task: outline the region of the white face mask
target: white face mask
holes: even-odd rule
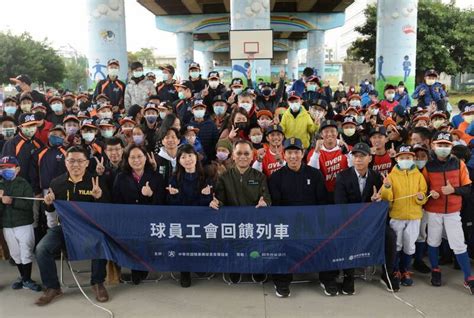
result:
[[[298,102],[293,102],[295,103],[289,103],[290,109],[294,112],[298,112],[300,110],[301,106],[302,105]]]
[[[232,91],[237,95],[241,93],[243,89],[241,88],[232,88]]]
[[[426,79],[426,84],[430,86],[433,85],[436,81],[437,80],[431,79]]]
[[[262,139],[263,139],[263,135],[253,135],[255,136],[250,136],[250,138],[252,142],[252,143],[257,144],[261,143]]]
[[[377,108],[372,108],[370,111],[372,115],[377,115],[379,113],[379,109]]]
[[[423,169],[427,162],[427,160],[415,160],[414,162],[418,168],[419,170]]]
[[[243,108],[244,109],[248,112],[251,110],[252,106],[252,104],[250,103],[239,103],[239,107]]]
[[[219,81],[213,80],[211,81],[209,81],[209,87],[213,89],[216,89],[218,87],[219,83]]]
[[[344,128],[343,131],[346,136],[350,137],[354,135],[356,130],[355,128]]]
[[[395,94],[393,93],[389,93],[391,94],[386,94],[387,100],[393,100],[395,96]]]
[[[402,159],[404,160],[398,160],[397,164],[401,170],[409,170],[414,164],[414,160],[406,159]]]
[[[260,119],[257,121],[259,126],[263,129],[265,129],[269,127],[271,125],[272,121],[273,120],[264,119]]]
[[[205,114],[205,110],[203,109],[197,109],[193,111],[193,113],[195,117],[196,118],[200,119],[204,118]]]
[[[82,138],[87,142],[91,142],[95,137],[95,133],[89,132],[85,133],[82,133]]]
[[[435,154],[439,157],[441,158],[445,158],[449,156],[451,153],[452,147],[435,147],[434,150]]]
[[[361,103],[360,100],[354,99],[356,100],[351,100],[349,104],[351,105],[349,106],[358,107],[362,104]]]
[[[133,71],[133,77],[138,78],[142,76],[143,76],[143,71]]]
[[[102,112],[98,114],[98,117],[102,119],[112,119],[113,117],[113,113],[111,112]]]
[[[119,69],[115,68],[109,68],[108,71],[108,75],[111,77],[117,77],[119,73]]]
[[[198,78],[200,74],[201,73],[197,71],[194,71],[190,72],[191,79],[192,78]]]
[[[161,76],[163,82],[164,81],[168,81],[170,77],[170,75],[168,74],[163,73]]]

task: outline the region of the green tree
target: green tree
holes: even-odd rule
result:
[[[19,74],[28,74],[31,78],[33,82],[40,83],[45,83],[48,85],[58,85],[63,81],[65,73],[65,66],[62,59],[50,45],[46,39],[42,41],[34,41],[29,33],[24,33],[18,36],[13,35],[10,33],[0,33],[0,61],[0,82],[4,83],[8,82],[8,78],[16,76]]]
[[[142,63],[144,67],[151,68],[157,68],[158,66],[158,62],[154,54],[154,49],[152,48],[142,48],[138,51],[134,52],[128,52],[128,61],[129,65],[134,62],[138,61]]]
[[[64,89],[75,91],[81,91],[87,88],[88,78],[88,59],[84,56],[80,56],[76,58],[65,58],[63,59],[65,66],[66,71],[65,78],[62,85]]]
[[[434,68],[438,71],[452,75],[464,72],[472,72],[474,68],[474,12],[470,10],[461,10],[452,3],[446,4],[439,1],[425,0],[419,0],[418,5],[417,55],[416,61],[417,75],[429,68]],[[374,73],[376,49],[376,5],[370,5],[365,9],[366,23],[354,29],[364,37],[356,40],[348,51],[348,59],[359,60],[370,65]]]

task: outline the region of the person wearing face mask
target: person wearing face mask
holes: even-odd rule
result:
[[[257,125],[249,127],[249,138],[251,142],[254,149],[254,158],[257,158],[257,152],[259,149],[263,149],[264,144],[262,143],[263,139],[263,133],[261,128]]]
[[[145,105],[147,100],[149,96],[156,94],[156,90],[153,82],[152,82],[145,77],[142,63],[138,62],[133,62],[130,67],[131,69],[131,75],[130,80],[127,85],[125,89],[124,98],[124,105],[126,112],[132,105],[137,104],[141,106]]]
[[[65,113],[66,115],[70,114],[74,114],[77,113],[78,109],[78,105],[76,103],[76,95],[75,95],[71,92],[67,92],[62,95],[63,103],[65,107]]]
[[[255,102],[259,110],[268,110],[273,113],[283,96],[285,92],[285,71],[280,69],[278,87],[275,92],[270,83],[266,82],[262,83],[259,90],[258,89],[258,94]]]
[[[52,111],[53,112],[48,115],[47,114],[46,120],[50,122],[54,125],[57,125],[62,123],[66,115],[65,114],[64,103],[62,98],[58,96],[53,96],[53,97],[49,99],[50,106]]]
[[[33,226],[34,220],[32,208],[33,208],[33,201],[19,199],[15,197],[32,197],[33,193],[31,185],[23,178],[19,174],[20,169],[18,161],[15,157],[11,156],[0,158],[0,171],[2,178],[0,181],[0,212],[4,236],[11,256],[18,269],[20,276],[11,286],[13,290],[24,289],[30,289],[37,292],[42,290],[41,286],[31,279],[32,264],[34,256],[35,239]]]
[[[418,106],[425,108],[429,106],[433,100],[437,105],[437,109],[444,111],[445,109],[444,99],[447,95],[443,88],[441,83],[437,82],[438,74],[434,69],[430,69],[425,72],[424,78],[425,82],[420,84],[416,86],[415,90],[412,95],[412,98],[418,100]]]
[[[202,78],[200,73],[201,71],[199,63],[195,62],[191,62],[193,63],[190,63],[188,68],[189,76],[189,80],[192,82],[194,90],[193,91],[194,94],[199,93],[207,86],[208,86],[208,81]]]
[[[12,117],[16,119],[19,115],[19,109],[16,98],[12,96],[11,96],[4,98],[3,105],[3,112],[2,117],[7,116]]]
[[[167,101],[172,103],[178,99],[178,93],[175,86],[176,82],[173,78],[174,74],[175,74],[175,70],[173,66],[169,64],[165,65],[158,68],[162,71],[161,76],[161,81],[157,84],[156,89],[158,97],[162,101]]]
[[[256,107],[254,103],[255,96],[252,91],[247,89],[238,95],[238,108],[242,108],[243,109],[247,112],[247,116],[248,120],[251,125],[257,124]]]
[[[99,119],[113,119],[112,105],[108,102],[106,102],[99,105],[96,111],[96,117]]]
[[[395,94],[394,100],[398,102],[403,108],[407,110],[411,108],[411,100],[407,90],[403,81],[400,81],[397,87]]]
[[[38,122],[37,131],[35,135],[35,137],[39,139],[42,143],[46,145],[48,143],[48,139],[49,131],[54,125],[49,121],[45,119],[47,115],[47,107],[40,103],[34,103],[31,112],[35,114],[35,117]]]
[[[437,132],[432,139],[432,148],[434,155],[424,168],[422,172],[429,186],[430,197],[425,206],[425,210],[428,215],[428,234],[427,238],[428,248],[428,254],[431,265],[431,285],[438,287],[442,285],[441,271],[439,267],[439,247],[442,241],[443,229],[447,236],[450,248],[454,251],[455,256],[464,275],[464,286],[474,295],[474,278],[471,274],[471,267],[463,232],[460,211],[462,207],[462,197],[470,195],[472,182],[469,177],[469,173],[464,162],[451,155],[452,145],[452,134],[445,132]]]
[[[38,139],[35,136],[39,122],[34,113],[22,113],[19,118],[19,130],[18,134],[6,142],[2,150],[2,157],[9,156],[13,156],[17,158],[20,168],[19,176],[27,180],[31,185],[31,178],[33,166],[33,155],[35,151],[43,147],[43,143]]]
[[[116,131],[116,127],[112,119],[100,119],[98,120],[97,121],[97,125],[100,131],[100,136],[98,140],[103,143],[108,139],[112,138],[114,135]]]
[[[208,174],[215,183],[219,177],[229,169],[233,166],[233,161],[231,156],[232,152],[232,143],[227,139],[220,139],[216,144],[216,159],[211,162],[211,164],[206,167]]]
[[[357,132],[357,124],[354,117],[352,116],[347,116],[343,118],[342,127],[342,132],[341,136],[344,141],[348,146],[350,151],[353,146],[361,141],[361,134]]]
[[[203,150],[202,144],[201,143],[198,137],[199,129],[194,127],[195,126],[188,125],[188,126],[182,128],[181,134],[183,137],[181,141],[180,146],[185,145],[185,144],[193,146],[194,149],[198,155],[198,160],[201,161],[206,160],[206,156]]]
[[[390,113],[392,113],[394,108],[398,105],[398,102],[394,99],[395,97],[395,91],[396,89],[394,85],[388,84],[384,87],[384,95],[385,99],[381,101],[380,102],[380,106],[381,104],[380,110],[382,117],[386,116]]]
[[[302,95],[302,99],[306,101],[309,100],[315,100],[320,98],[325,99],[325,95],[323,90],[321,89],[321,85],[320,81],[318,77],[313,75],[313,76],[308,77],[305,84],[306,84],[306,88]]]
[[[103,155],[103,150],[104,148],[103,143],[96,138],[98,133],[98,128],[93,119],[84,119],[81,124],[80,133],[82,140],[82,144],[83,148],[87,150],[89,154],[89,158],[91,159],[89,164],[88,169],[91,173],[95,172],[96,168],[96,162],[93,158],[94,156],[101,159]]]
[[[132,117],[125,117],[119,121],[120,125],[120,133],[119,137],[123,142],[124,146],[126,146],[132,143],[133,143],[132,134],[133,129],[136,125],[136,123],[133,119]]]
[[[35,195],[42,197],[47,194],[51,181],[55,178],[66,172],[65,160],[66,152],[64,145],[66,134],[63,126],[58,125],[49,130],[48,142],[47,146],[35,152],[33,157],[32,184]],[[55,215],[52,217],[48,214],[40,215],[38,224],[40,233],[46,233],[47,228],[57,224]]]
[[[461,114],[464,121],[459,124],[458,129],[463,132],[464,132],[463,138],[464,142],[468,145],[472,145],[474,138],[474,103],[470,103],[470,104],[465,105],[464,110]]]
[[[259,127],[264,131],[273,124],[273,113],[268,110],[259,110],[257,113],[257,122]]]
[[[47,107],[49,107],[49,105],[45,96],[45,95],[31,88],[32,82],[31,78],[27,75],[25,74],[21,74],[14,78],[9,79],[11,83],[15,85],[15,87],[18,92],[16,99],[19,100],[21,95],[21,94],[26,93],[30,95],[32,99],[32,102],[37,102],[41,103]]]
[[[305,149],[309,147],[312,135],[317,131],[319,123],[314,120],[308,112],[302,105],[302,101],[300,97],[294,92],[290,92],[288,99],[289,108],[284,113],[280,124],[282,128],[286,138],[292,137],[297,138],[301,140]]]
[[[112,59],[107,62],[107,77],[97,83],[95,90],[93,94],[94,101],[98,95],[103,94],[107,96],[113,106],[114,105],[121,107],[119,108],[124,108],[124,103],[125,83],[121,81],[118,77],[120,69],[120,65],[119,61],[115,59]]]
[[[78,143],[74,141],[78,139],[80,140],[80,135],[78,134],[80,126],[80,120],[74,115],[68,115],[64,118],[63,123],[63,125],[66,132],[65,146],[67,147],[74,144],[80,144],[80,142]]]
[[[248,115],[244,108],[239,107],[233,110],[230,116],[227,128],[223,129],[221,134],[219,138],[222,139],[227,139],[233,142],[239,139],[249,140],[248,136],[249,124]]]
[[[243,91],[243,82],[241,78],[233,78],[229,86],[230,89],[224,94],[225,97],[229,105],[237,104],[237,98]],[[247,86],[251,87],[250,85]]]
[[[385,178],[381,193],[382,199],[391,203],[389,212],[390,220],[389,225],[395,231],[397,239],[397,257],[394,264],[394,276],[400,280],[401,285],[406,286],[412,286],[413,282],[409,269],[414,254],[416,249],[415,244],[419,236],[421,220],[423,215],[423,211],[422,207],[427,201],[427,184],[425,179],[415,164],[415,153],[410,145],[403,144],[397,149],[397,153],[395,159],[397,163],[390,173]]]
[[[3,147],[6,142],[12,139],[15,135],[17,131],[16,122],[14,118],[13,117],[5,116],[1,116],[0,119],[0,154],[2,151]]]
[[[314,75],[314,69],[310,67],[306,67],[303,71],[303,72],[300,79],[296,80],[292,85],[290,89],[290,91],[294,91],[300,96],[302,95],[306,88],[306,83],[308,78]]]
[[[219,72],[215,71],[211,71],[208,75],[208,86],[207,93],[205,89],[201,91],[201,98],[203,98],[204,102],[208,107],[212,107],[213,102],[217,95],[218,96],[223,96],[227,91],[227,89],[225,85],[221,83],[220,79],[220,75]]]
[[[430,119],[431,125],[434,131],[439,130],[440,130],[441,127],[447,123],[447,117],[445,113],[441,111],[435,111],[435,112],[431,114]]]
[[[207,114],[206,106],[202,100],[195,100],[194,104],[192,108],[193,118],[188,124],[198,129],[198,133],[197,136],[202,145],[205,156],[204,164],[210,163],[211,160],[215,158],[215,145],[219,138],[219,132],[214,122]]]
[[[178,97],[180,98],[173,103],[173,111],[183,123],[185,125],[187,125],[193,116],[192,112],[193,100],[193,93],[194,87],[191,81],[187,80],[183,80],[175,84],[176,89],[178,92]]]
[[[222,132],[222,131],[228,124],[229,118],[230,120],[230,115],[227,111],[228,107],[227,101],[224,95],[216,95],[213,100],[211,105],[212,107],[212,112],[210,116],[211,118],[214,122],[219,132],[219,137]]]
[[[142,125],[142,129],[145,134],[146,144],[146,148],[147,152],[153,151],[156,145],[156,130],[158,129],[159,125],[158,121],[159,117],[159,113],[160,111],[156,104],[148,101],[144,109],[144,121]]]

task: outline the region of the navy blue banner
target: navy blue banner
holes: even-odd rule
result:
[[[126,268],[162,272],[169,271],[263,273],[295,273],[316,272],[337,269],[364,267],[384,263],[384,238],[388,206],[387,202],[356,204],[316,206],[272,207],[256,209],[252,207],[225,207],[216,212],[208,207],[127,205],[56,201],[55,205],[60,217],[66,241],[69,260],[102,259],[111,260]]]

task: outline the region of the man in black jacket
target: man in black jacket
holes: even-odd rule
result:
[[[55,213],[54,200],[80,201],[87,202],[110,202],[110,194],[104,182],[97,177],[93,177],[87,170],[87,166],[89,165],[88,152],[82,147],[73,146],[67,151],[65,163],[68,172],[52,180],[48,194],[44,196],[45,210],[50,213]],[[43,285],[46,289],[44,293],[35,303],[39,306],[43,306],[48,304],[54,299],[62,295],[56,268],[55,257],[60,251],[65,249],[65,241],[61,225],[57,225],[49,229],[47,233],[38,244],[36,251],[36,255]],[[103,285],[106,275],[106,260],[92,260],[91,272],[91,284],[97,300],[100,302],[106,302],[109,298],[107,291]]]
[[[120,67],[119,61],[115,59],[110,59],[107,64],[107,68],[108,74],[106,78],[98,82],[95,89],[93,96],[94,101],[98,95],[102,94],[106,95],[109,99],[112,106],[118,106],[122,109],[124,106],[124,101],[125,83],[118,79],[118,75]]]
[[[272,174],[269,180],[269,188],[273,204],[277,206],[287,206],[318,205],[325,204],[325,198],[327,194],[322,173],[318,170],[303,163],[304,149],[301,140],[297,138],[289,138],[284,143],[284,156],[287,164]],[[277,297],[286,297],[290,296],[290,284],[292,280],[292,274],[274,274],[272,276],[275,286]]]
[[[335,204],[344,204],[381,201],[380,195],[379,191],[382,185],[382,177],[379,172],[369,169],[369,165],[372,160],[370,148],[366,143],[358,143],[352,148],[353,166],[339,173],[336,179],[335,196]],[[385,253],[388,273],[393,273],[393,266],[396,255],[396,236],[394,231],[387,225],[385,235]],[[342,290],[343,294],[347,295],[351,295],[355,293],[354,282],[354,269],[345,269]],[[332,271],[324,273],[327,280],[326,289],[337,290],[336,279],[339,271]],[[392,276],[389,277],[394,292],[399,290],[399,282]],[[381,282],[385,284],[388,290],[390,286],[387,276],[384,269]]]

